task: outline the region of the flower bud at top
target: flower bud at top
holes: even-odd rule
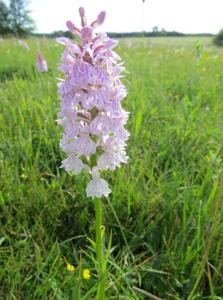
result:
[[[68,20],[66,23],[67,28],[71,31],[71,32],[76,34],[80,32],[80,30],[76,27],[72,21]]]
[[[81,7],[79,8],[79,12],[81,19],[81,23],[82,27],[86,25],[87,25],[87,20],[85,15],[85,11],[83,7]]]
[[[104,23],[106,15],[106,13],[107,12],[104,11],[100,12],[97,18],[97,21],[98,25],[102,25]]]
[[[87,26],[86,26],[82,28],[81,31],[81,37],[84,43],[89,42],[91,41],[92,37],[92,28]]]

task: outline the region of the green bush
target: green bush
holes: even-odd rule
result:
[[[214,40],[214,44],[218,46],[223,46],[223,29],[221,29],[219,33],[215,36]]]

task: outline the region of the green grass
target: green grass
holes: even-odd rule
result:
[[[112,229],[112,246],[108,271],[107,299],[190,299],[223,299],[223,212],[222,204],[223,192],[223,52],[212,46],[209,39],[197,39],[203,47],[200,65],[196,64],[196,38],[155,39],[133,39],[131,47],[127,39],[122,40],[117,51],[125,61],[127,72],[124,81],[129,93],[123,105],[131,113],[127,128],[132,135],[128,144],[129,163],[118,170],[105,174],[113,191],[108,201],[104,199],[104,221],[107,243]],[[88,238],[94,239],[94,203],[86,197],[85,188],[88,178],[86,174],[71,176],[59,167],[64,155],[59,148],[61,129],[55,123],[59,107],[56,78],[62,76],[57,68],[63,47],[52,40],[28,40],[31,50],[27,51],[12,38],[0,44],[0,225],[0,300],[59,299],[76,299],[80,290],[83,299],[94,300],[97,280],[94,264],[94,249]],[[37,73],[35,66],[35,52],[38,47],[47,59],[50,71],[45,74]],[[91,280],[82,280],[81,271],[84,267],[91,270]],[[77,268],[73,273],[67,270],[65,259]]]

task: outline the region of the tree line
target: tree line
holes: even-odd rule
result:
[[[129,38],[134,37],[143,37],[141,36],[148,37],[177,37],[196,36],[213,36],[212,34],[208,33],[188,34],[183,33],[175,31],[167,31],[161,30],[163,31],[156,31],[146,32],[148,31],[140,32],[108,32],[108,36],[112,38],[120,38],[125,37]],[[74,38],[73,34],[69,31],[55,31],[51,33],[38,33],[34,34],[35,36],[53,38],[57,37],[62,36],[70,38]]]

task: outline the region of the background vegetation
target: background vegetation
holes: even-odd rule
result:
[[[214,37],[214,44],[217,46],[223,46],[223,29],[221,29],[218,34]]]
[[[30,12],[27,8],[27,5],[30,3],[26,1],[28,0],[10,0],[8,5],[2,0],[0,0],[0,35],[7,35],[24,36],[31,33],[34,29],[34,22],[31,17]]]
[[[108,201],[104,200],[104,223],[108,238],[112,229],[112,251],[109,266],[109,282],[107,286],[107,299],[223,299],[223,217],[222,198],[223,178],[222,174],[223,142],[223,53],[211,45],[210,39],[179,38],[146,39],[122,39],[118,51],[126,63],[127,72],[124,81],[129,93],[123,105],[131,114],[127,127],[131,134],[128,149],[130,160],[129,164],[106,175],[112,189],[112,194]],[[82,291],[82,299],[93,299],[97,280],[94,268],[94,246],[89,240],[94,238],[94,204],[86,197],[85,190],[87,175],[71,176],[59,168],[63,155],[59,149],[60,129],[55,123],[59,106],[57,91],[57,77],[63,76],[57,69],[62,49],[54,40],[42,39],[27,39],[30,50],[25,49],[15,38],[0,41],[0,222],[0,299],[73,299],[77,289]],[[38,47],[48,61],[49,73],[41,74],[36,71],[35,52]],[[83,268],[90,268],[91,278],[85,281],[80,273]],[[77,267],[74,272],[68,270],[66,261]]]

